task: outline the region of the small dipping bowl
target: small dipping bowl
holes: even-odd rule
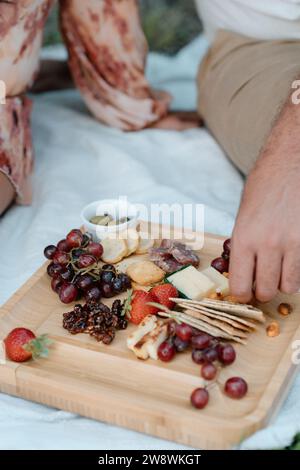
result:
[[[106,200],[101,200],[93,202],[84,207],[81,213],[81,217],[85,230],[92,234],[94,239],[100,241],[110,235],[115,235],[131,228],[137,228],[139,214],[136,206],[124,199],[108,199]],[[91,219],[95,216],[100,216],[106,214],[111,216],[116,220],[125,217],[129,219],[128,221],[121,224],[107,226],[97,225],[90,222]]]

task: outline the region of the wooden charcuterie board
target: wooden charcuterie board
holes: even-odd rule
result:
[[[178,354],[172,362],[165,364],[159,361],[148,360],[144,362],[137,359],[126,347],[126,338],[135,327],[131,325],[126,331],[120,331],[111,345],[106,346],[83,334],[72,336],[62,328],[62,314],[73,308],[61,304],[57,296],[51,291],[44,264],[12,297],[0,310],[0,339],[4,339],[11,329],[20,326],[29,328],[38,333],[48,333],[54,341],[49,358],[18,364],[7,361],[5,365],[0,365],[0,391],[88,417],[198,448],[209,449],[220,449],[229,448],[264,426],[275,416],[288,391],[298,367],[292,363],[293,342],[300,339],[300,295],[288,299],[294,308],[293,314],[282,318],[277,312],[278,303],[287,300],[287,296],[280,295],[272,302],[263,306],[269,321],[275,319],[280,323],[281,335],[269,339],[263,326],[250,335],[247,346],[237,345],[237,361],[222,372],[221,381],[233,376],[242,376],[248,381],[249,391],[244,400],[230,400],[216,386],[210,393],[211,397],[208,407],[200,411],[191,407],[189,399],[192,390],[200,385],[199,366],[193,363],[189,353]],[[201,269],[207,267],[212,259],[220,255],[223,239],[206,233],[203,248],[199,253],[201,258]],[[137,254],[125,261],[130,262],[137,260]]]

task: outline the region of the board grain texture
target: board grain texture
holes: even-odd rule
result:
[[[293,342],[300,339],[300,295],[289,297],[279,294],[275,300],[262,307],[267,314],[267,323],[275,319],[280,323],[281,333],[278,337],[270,338],[266,335],[265,326],[259,327],[258,331],[250,335],[247,345],[236,345],[237,359],[235,363],[223,369],[219,377],[220,386],[211,388],[209,405],[203,410],[196,410],[190,405],[189,398],[193,389],[201,386],[200,367],[193,363],[190,352],[177,355],[171,363],[149,360],[145,362],[138,360],[126,346],[126,338],[135,327],[131,325],[126,331],[120,331],[111,345],[106,346],[83,334],[72,336],[62,328],[62,314],[73,307],[61,304],[57,296],[51,290],[45,264],[0,308],[0,339],[4,339],[11,329],[18,327],[27,327],[39,334],[47,332],[54,341],[48,358],[16,365],[9,361],[0,366],[0,391],[88,417],[201,449],[227,449],[237,444],[248,436],[266,425],[273,419],[286,396],[298,367],[292,363]],[[249,392],[243,400],[232,400],[222,394],[222,384],[231,376],[242,376],[248,382]],[[203,249],[199,251],[201,259],[200,269],[207,267],[213,259],[221,254],[223,238],[205,233]],[[277,312],[277,304],[284,301],[290,302],[295,310],[289,317],[282,317]],[[145,256],[134,255],[121,263],[122,267]],[[147,229],[148,225],[144,224],[143,230]]]

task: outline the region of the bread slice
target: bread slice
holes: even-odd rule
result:
[[[127,257],[128,249],[125,240],[118,238],[111,238],[107,237],[109,238],[104,238],[101,242],[103,249],[102,261],[108,264],[114,264],[120,262],[126,255]]]
[[[135,253],[139,245],[139,237],[138,232],[134,229],[131,228],[126,231],[120,235],[125,241],[127,245],[127,255],[125,256],[129,256],[134,253]]]
[[[146,233],[140,232],[139,237],[139,244],[136,250],[136,254],[142,255],[143,254],[147,254],[150,248],[151,248],[154,246],[155,240],[150,238],[148,238]]]

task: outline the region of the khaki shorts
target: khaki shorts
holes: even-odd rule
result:
[[[276,119],[282,108],[293,92],[292,83],[300,76],[300,41],[287,40],[283,41],[264,41],[252,39],[225,31],[220,31],[201,65],[198,78],[199,92],[199,111],[205,121],[207,126],[229,157],[242,173],[247,175],[255,163]]]

